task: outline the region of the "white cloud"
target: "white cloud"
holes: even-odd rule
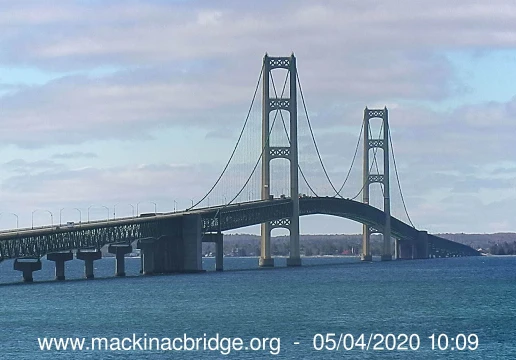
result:
[[[264,54],[287,55],[294,51],[313,126],[330,175],[337,185],[341,183],[352,155],[364,107],[389,106],[393,140],[408,204],[414,218],[436,230],[496,228],[497,224],[510,224],[510,202],[514,197],[514,157],[513,137],[516,100],[459,105],[445,112],[430,108],[434,104],[471,90],[466,78],[460,80],[445,51],[462,51],[479,54],[499,49],[513,49],[516,44],[516,9],[510,1],[382,1],[266,1],[252,3],[237,1],[191,3],[123,1],[105,2],[0,2],[1,66],[32,67],[45,71],[74,72],[67,76],[42,85],[1,84],[4,91],[0,99],[0,143],[33,148],[65,143],[70,149],[47,160],[35,161],[28,157],[3,164],[15,176],[5,179],[2,187],[3,205],[22,208],[104,201],[127,201],[163,197],[170,201],[178,190],[192,199],[207,190],[223,165],[223,160],[209,165],[191,164],[188,152],[184,153],[184,166],[136,165],[100,169],[88,167],[96,152],[78,152],[73,146],[100,139],[108,143],[113,139],[147,139],[152,146],[152,132],[165,128],[202,129],[208,140],[234,137],[245,115]],[[313,153],[305,156],[306,174],[320,187],[326,186]],[[313,152],[306,131],[300,137],[300,149]],[[360,159],[352,181],[355,187],[360,185]],[[218,151],[203,144],[195,144],[198,153]],[[107,76],[90,75],[105,68],[116,69]],[[56,162],[74,158],[74,170]],[[507,200],[496,197],[497,191],[506,192]],[[411,105],[423,102],[430,105],[423,107]]]

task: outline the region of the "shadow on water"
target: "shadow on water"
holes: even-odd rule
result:
[[[291,267],[285,266],[286,258],[274,258],[278,260],[276,266],[268,268],[262,268],[258,267],[229,269],[222,272],[211,270],[205,270],[197,272],[172,273],[145,275],[140,274],[132,275],[127,275],[122,277],[110,276],[97,276],[93,279],[79,278],[73,278],[60,281],[53,279],[43,280],[39,280],[31,282],[27,282],[19,281],[0,283],[0,288],[15,286],[29,286],[39,284],[46,284],[61,285],[79,282],[112,281],[119,281],[126,278],[131,279],[147,279],[151,277],[180,276],[216,276],[222,273],[230,273],[264,271],[298,271],[304,268],[327,268],[331,267],[379,265],[381,261],[366,262],[362,262],[356,257],[348,257],[346,262],[331,262],[332,258],[304,258],[303,266],[297,267]],[[317,263],[312,261],[315,259],[324,259],[330,262]],[[394,264],[398,262],[388,262]],[[382,264],[386,264],[384,261]]]

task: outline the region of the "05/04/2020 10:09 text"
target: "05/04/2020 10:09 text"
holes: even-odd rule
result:
[[[313,349],[317,351],[325,350],[330,351],[345,350],[343,351],[358,350],[389,351],[417,351],[422,347],[421,338],[425,339],[429,339],[428,343],[430,350],[445,351],[474,351],[478,349],[479,341],[477,334],[465,334],[461,333],[454,335],[450,335],[443,333],[420,337],[418,334],[383,334],[375,333],[354,335],[349,333],[327,333],[313,335]],[[423,344],[424,348],[427,345]]]

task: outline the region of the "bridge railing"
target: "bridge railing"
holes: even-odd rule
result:
[[[0,230],[0,234],[9,233],[25,232],[26,231],[35,230],[50,229],[69,228],[71,229],[75,227],[79,227],[82,225],[100,223],[107,223],[115,221],[124,220],[135,218],[139,218],[136,216],[131,216],[129,217],[121,217],[114,219],[105,219],[85,221],[78,222],[74,222],[73,226],[69,226],[66,224],[61,223],[57,224],[28,227],[22,227],[14,229],[6,229]],[[155,215],[158,216],[160,215]]]

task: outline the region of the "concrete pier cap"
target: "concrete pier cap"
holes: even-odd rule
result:
[[[119,277],[125,276],[125,255],[132,252],[134,247],[129,243],[116,243],[108,245],[108,253],[115,254],[116,258],[115,272],[115,276],[121,276]]]
[[[131,253],[133,249],[131,244],[129,243],[114,243],[108,245],[108,252],[114,254],[122,253],[124,254]]]
[[[47,260],[56,262],[55,263],[55,276],[56,280],[65,280],[65,262],[73,259],[73,253],[70,251],[67,252],[61,252],[51,253],[47,254]]]
[[[77,259],[85,261],[85,277],[88,279],[94,279],[93,264],[94,261],[102,258],[102,254],[100,250],[94,248],[92,249],[78,249],[76,255]]]
[[[42,266],[40,258],[34,258],[28,257],[26,258],[19,258],[15,259],[13,267],[15,269],[13,270],[22,271],[23,281],[26,282],[33,282],[33,278],[32,273],[35,271],[41,270]]]

